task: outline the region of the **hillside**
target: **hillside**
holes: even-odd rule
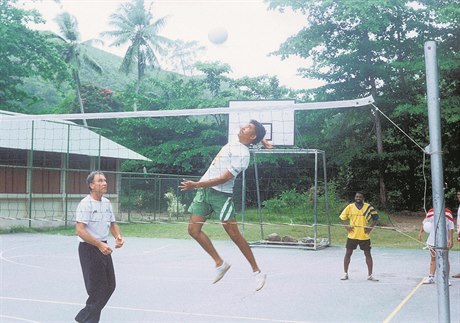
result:
[[[81,73],[81,77],[83,84],[88,82],[93,83],[101,87],[108,88],[114,91],[119,91],[125,88],[129,84],[136,81],[137,73],[135,69],[127,75],[119,70],[124,58],[105,51],[88,45],[85,45],[88,55],[94,59],[102,67],[103,71],[102,75],[97,74],[86,66],[83,66]],[[148,69],[145,74],[145,78],[158,78],[163,79],[169,75],[178,73],[165,71],[160,69]]]
[[[128,75],[119,71],[123,58],[100,49],[93,47],[89,45],[85,45],[87,53],[92,58],[102,67],[103,73],[100,75],[83,64],[80,74],[82,84],[88,83],[92,83],[100,87],[107,88],[113,91],[121,91],[129,84],[136,81],[136,71],[133,71]],[[22,88],[30,95],[39,98],[37,101],[24,103],[22,107],[25,111],[36,114],[58,106],[69,92],[75,91],[68,83],[62,84],[58,87],[50,82],[35,78],[30,78],[25,80],[24,84]],[[158,78],[163,79],[169,75],[177,73],[160,70],[150,70],[146,71],[145,78]]]

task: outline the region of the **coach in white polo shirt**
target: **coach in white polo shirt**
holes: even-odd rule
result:
[[[114,216],[111,203],[108,199],[102,196],[107,192],[107,183],[104,173],[96,171],[90,173],[87,178],[87,182],[90,192],[86,197],[82,199],[77,208],[76,215],[76,232],[80,241],[79,248],[79,256],[85,285],[88,296],[85,307],[79,312],[75,318],[76,322],[93,323],[97,323],[100,319],[101,312],[115,289],[116,283],[114,269],[111,255],[112,251],[107,242],[109,231],[115,239],[115,248],[119,248],[123,246],[124,242]]]

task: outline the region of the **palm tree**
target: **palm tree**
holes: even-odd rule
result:
[[[171,44],[171,40],[158,34],[160,30],[166,23],[167,17],[163,17],[157,20],[154,19],[150,11],[145,9],[144,4],[144,0],[132,0],[132,2],[121,4],[117,12],[111,15],[109,24],[115,28],[114,30],[101,33],[102,36],[108,36],[116,39],[109,46],[119,46],[128,43],[129,44],[121,65],[120,70],[127,74],[131,72],[134,63],[137,63],[137,77],[135,93],[138,95],[141,81],[148,66],[159,67],[158,54],[164,54],[165,50],[164,46]],[[134,111],[138,110],[136,102],[134,104]]]
[[[63,12],[56,17],[55,20],[59,27],[61,36],[59,38],[65,42],[65,45],[62,53],[66,63],[70,64],[76,89],[76,94],[81,114],[85,114],[81,94],[80,70],[83,62],[93,70],[100,74],[102,73],[102,68],[95,60],[86,54],[84,43],[80,43],[80,35],[78,29],[78,23],[75,17],[66,12]],[[86,119],[83,118],[84,125],[87,126]]]

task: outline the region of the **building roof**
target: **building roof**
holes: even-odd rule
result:
[[[151,160],[119,144],[92,131],[85,127],[69,121],[25,120],[12,120],[0,119],[0,148],[4,148],[52,152],[65,153],[113,158],[150,161]],[[20,116],[21,114],[0,110],[0,114],[15,116]]]

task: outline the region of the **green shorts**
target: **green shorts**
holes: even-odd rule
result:
[[[207,188],[203,189],[198,189],[194,198],[188,210],[192,214],[204,217],[209,219],[213,214],[217,215],[222,222],[227,221],[230,219],[235,217],[235,210],[232,196],[234,195],[231,193],[226,193],[215,190],[211,188]]]

